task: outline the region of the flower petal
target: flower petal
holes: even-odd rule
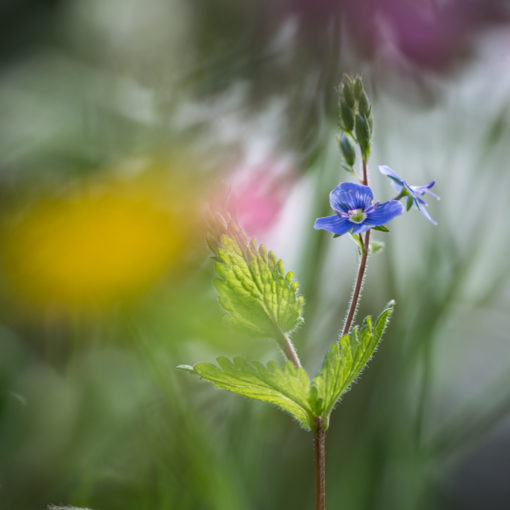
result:
[[[413,201],[417,208],[424,217],[433,224],[435,225],[439,225],[438,224],[434,219],[432,219],[430,215],[424,206],[417,201]]]
[[[331,216],[317,218],[313,227],[318,230],[321,229],[331,232],[335,234],[340,235],[347,233],[353,227],[353,223],[352,223],[347,219],[339,216],[335,214]]]
[[[346,212],[352,209],[366,209],[371,206],[373,198],[373,193],[369,186],[346,182],[343,182],[330,192],[330,204],[333,209],[340,212]]]
[[[388,166],[384,165],[380,165],[378,168],[380,172],[384,175],[389,177],[397,182],[401,183],[404,181]]]
[[[385,165],[378,166],[380,172],[384,175],[390,178],[391,183],[396,190],[400,193],[403,188],[407,186],[407,183],[401,178],[389,167]]]
[[[435,198],[435,199],[440,200],[440,197],[431,191],[429,190],[435,185],[435,181],[433,180],[426,185],[420,186],[412,186],[410,187],[415,194],[421,195],[428,194]]]
[[[382,225],[386,223],[395,217],[403,213],[404,208],[400,202],[394,200],[388,201],[381,204],[376,208],[372,212],[368,213],[367,217],[364,223],[371,226],[377,226]]]
[[[366,223],[366,221],[360,224],[354,224],[353,226],[352,233],[355,234],[360,234],[365,232],[371,228],[372,228],[372,225]]]

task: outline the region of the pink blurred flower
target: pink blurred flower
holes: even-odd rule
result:
[[[268,233],[277,223],[286,198],[294,182],[294,173],[289,165],[285,162],[267,159],[260,163],[237,169],[232,175],[230,180],[228,197],[222,208],[228,212],[250,236],[260,236]]]

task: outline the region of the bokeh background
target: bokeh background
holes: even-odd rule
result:
[[[275,251],[295,273],[306,301],[305,324],[293,337],[307,369],[315,374],[328,347],[337,337],[351,290],[357,261],[353,243],[311,229],[315,218],[329,213],[328,191],[347,177],[337,146],[337,85],[344,72],[362,74],[373,103],[375,133],[370,182],[381,200],[389,199],[393,190],[377,171],[377,164],[388,164],[414,185],[436,179],[441,202],[431,200],[430,213],[440,224],[434,227],[413,211],[392,224],[391,234],[377,234],[387,247],[371,259],[359,315],[377,314],[391,297],[398,301],[393,321],[369,369],[335,411],[328,435],[327,472],[328,507],[355,510],[501,510],[510,508],[510,297],[509,272],[510,8],[504,0],[146,0],[3,0],[0,4],[0,509],[42,510],[51,505],[86,507],[96,510],[211,510],[310,509],[313,504],[312,437],[274,408],[221,391],[175,370],[175,365],[237,355],[259,360],[282,359],[272,343],[231,329],[223,320],[212,283],[213,269],[204,239],[211,209],[233,210],[244,228]]]

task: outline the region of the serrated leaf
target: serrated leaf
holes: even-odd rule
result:
[[[271,252],[267,252],[263,245],[258,246],[253,238],[251,242],[240,228],[236,226],[235,232],[222,236],[222,245],[217,254],[219,261],[215,266],[217,275],[215,285],[219,295],[219,302],[233,322],[255,331],[264,336],[274,337],[275,332],[286,334],[295,329],[302,320],[303,299],[298,292],[298,284],[293,278],[293,272],[285,273],[282,262]]]
[[[383,334],[394,307],[394,302],[390,301],[376,321],[373,328],[371,316],[366,317],[361,327],[356,326],[349,334],[341,337],[338,343],[333,344],[329,352],[327,353],[320,372],[312,383],[311,400],[311,406],[314,413],[321,416],[327,427],[329,416],[335,405],[359,375],[373,354]]]
[[[307,374],[303,368],[297,368],[290,362],[286,362],[283,368],[273,360],[266,365],[258,362],[249,362],[241,358],[236,358],[232,361],[226,358],[221,357],[217,359],[218,365],[207,363],[198,363],[191,369],[193,373],[211,382],[217,387],[254,399],[272,403],[293,416],[307,430],[311,430],[313,423],[313,418],[310,403],[310,396],[311,384]],[[189,371],[189,367],[183,366],[184,370]]]

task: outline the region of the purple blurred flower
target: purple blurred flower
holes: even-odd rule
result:
[[[383,165],[379,167],[380,172],[390,178],[391,181],[398,193],[398,199],[403,198],[407,198],[407,208],[408,210],[414,205],[421,213],[425,218],[435,225],[437,225],[437,221],[433,220],[425,208],[427,205],[425,201],[420,197],[426,194],[428,194],[438,200],[441,198],[429,190],[436,184],[434,180],[423,186],[409,186],[406,181],[401,178],[388,166]]]
[[[314,225],[314,229],[322,229],[340,235],[350,232],[354,234],[360,234],[376,226],[383,225],[395,217],[403,213],[403,207],[398,201],[392,200],[381,204],[377,202],[373,203],[373,193],[369,186],[352,183],[342,183],[330,192],[330,204],[336,215],[318,218]]]
[[[495,24],[509,22],[509,15],[505,0],[447,0],[439,2],[419,2],[396,0],[344,0],[342,3],[347,21],[346,25],[357,43],[369,54],[377,52],[386,44],[390,43],[402,56],[422,69],[444,70],[470,52],[479,32]]]

